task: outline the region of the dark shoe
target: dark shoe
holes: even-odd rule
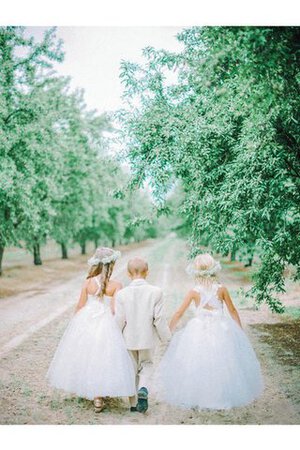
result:
[[[144,413],[147,411],[148,407],[148,392],[147,388],[143,387],[139,389],[138,394],[138,402],[136,407],[138,412]]]
[[[105,406],[104,401],[102,398],[95,398],[94,401],[94,411],[95,413],[99,413],[103,410]]]
[[[137,412],[137,408],[135,405],[134,407],[130,407],[130,412]]]

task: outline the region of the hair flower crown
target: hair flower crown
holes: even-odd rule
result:
[[[186,269],[186,273],[191,276],[199,276],[206,277],[213,276],[218,272],[221,270],[221,264],[218,262],[216,262],[213,266],[209,268],[204,270],[198,269],[194,266],[194,263],[190,263],[187,267]]]
[[[99,256],[95,255],[88,260],[88,265],[91,266],[95,266],[99,264],[100,263],[104,264],[108,264],[112,262],[114,262],[121,256],[121,252],[119,251],[112,251],[114,252],[110,254],[102,257],[100,258]]]

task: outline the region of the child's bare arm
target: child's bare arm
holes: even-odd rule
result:
[[[123,288],[122,284],[119,282],[114,282],[115,284],[115,288],[113,296],[111,300],[110,306],[111,308],[112,314],[115,315],[116,303],[116,299],[115,299],[117,292]]]
[[[233,303],[229,293],[226,287],[223,286],[221,289],[221,298],[223,299],[227,306],[229,312],[231,316],[242,329],[242,326],[240,318],[238,312]]]
[[[83,285],[81,291],[80,297],[75,309],[75,313],[77,312],[86,304],[88,295],[87,292],[87,288],[88,280],[86,280]]]
[[[194,299],[195,299],[196,292],[192,290],[187,293],[187,294],[184,299],[183,302],[177,311],[173,315],[169,325],[171,331],[173,331],[175,328],[178,322],[185,312],[186,310]]]

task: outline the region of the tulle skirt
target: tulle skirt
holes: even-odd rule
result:
[[[135,374],[132,361],[127,351],[123,337],[108,307],[98,301],[91,301],[74,315],[71,320],[59,344],[46,376],[52,386],[91,400],[95,397],[119,397],[135,395]]]
[[[187,408],[208,409],[227,409],[248,404],[258,397],[263,392],[263,381],[259,363],[249,340],[245,333],[231,318],[227,317],[220,311],[210,311],[202,309],[196,317],[189,321],[186,327],[174,334],[170,344],[161,361],[155,376],[156,391],[160,399],[170,404]]]

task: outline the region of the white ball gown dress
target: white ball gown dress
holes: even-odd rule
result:
[[[132,361],[127,351],[122,334],[111,312],[110,305],[111,297],[105,296],[101,299],[96,295],[89,295],[86,305],[77,312],[69,323],[58,346],[46,376],[51,386],[84,398],[92,400],[96,397],[119,397],[136,395],[135,374]],[[98,292],[100,288],[98,281],[95,277],[99,287]]]
[[[220,285],[215,284],[209,289],[200,285],[193,288],[202,296],[199,306],[195,308],[195,317],[191,319],[183,329],[174,334],[170,344],[161,361],[156,375],[159,397],[166,402],[173,405],[189,408],[204,409],[227,409],[245,405],[259,397],[263,390],[263,381],[259,363],[247,335],[231,317],[225,315],[222,302],[217,295],[217,291]]]

